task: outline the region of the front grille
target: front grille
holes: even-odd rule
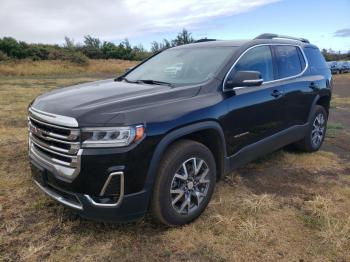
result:
[[[61,126],[54,123],[54,117],[52,122],[44,121],[35,115],[31,110],[28,119],[30,147],[30,153],[46,164],[51,165],[56,172],[60,173],[57,175],[65,175],[69,178],[73,178],[74,175],[79,167],[80,151],[80,131],[78,128]]]

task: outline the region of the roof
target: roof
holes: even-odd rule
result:
[[[175,47],[173,48],[182,48],[201,47],[226,47],[224,46],[230,47],[234,47],[232,46],[238,47],[249,42],[249,40],[216,40],[214,41],[206,41],[188,44]]]
[[[226,46],[231,47],[239,47],[247,44],[247,45],[251,46],[261,44],[285,44],[298,45],[304,47],[317,47],[311,44],[310,44],[308,40],[301,38],[297,38],[285,36],[280,36],[272,34],[262,34],[256,38],[251,40],[214,40],[210,39],[207,41],[201,40],[200,42],[183,45],[175,47],[174,48],[181,48],[204,47],[222,47]],[[272,38],[272,36],[279,36],[276,38]],[[266,38],[263,37],[266,35]]]

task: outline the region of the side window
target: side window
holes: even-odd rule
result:
[[[280,46],[275,46],[276,61],[278,74],[278,79],[289,77],[297,75],[302,72],[303,68],[303,64],[305,64],[305,61],[301,60],[300,59],[298,48],[294,46],[282,45]]]
[[[325,59],[321,53],[318,48],[308,47],[304,49],[306,57],[307,57],[309,64],[310,67],[313,68],[327,68],[327,65]]]
[[[302,70],[304,70],[306,66],[306,62],[303,53],[302,55],[302,50],[301,52],[300,48],[297,48],[299,56],[299,57],[301,64]]]
[[[259,71],[262,75],[263,81],[270,81],[274,79],[273,74],[273,65],[271,51],[269,46],[259,46],[251,49],[244,54],[237,63],[231,75],[238,71]]]

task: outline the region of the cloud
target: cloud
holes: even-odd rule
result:
[[[105,40],[122,39],[126,37],[130,38],[148,34],[177,31],[184,27],[191,28],[216,18],[230,16],[250,11],[262,6],[279,1],[279,0],[179,0],[85,0],[62,0],[58,1],[36,0],[1,0],[0,19],[0,36],[12,36],[18,39],[30,42],[40,42],[53,43],[61,42],[66,35],[80,41],[83,36],[88,34],[99,37]]]
[[[344,28],[346,29],[337,30],[334,34],[335,37],[350,37],[350,28]]]

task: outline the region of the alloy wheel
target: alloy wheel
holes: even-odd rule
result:
[[[318,147],[321,143],[323,139],[325,131],[325,118],[323,114],[321,113],[319,113],[314,120],[311,135],[311,140],[314,147]]]
[[[187,215],[192,213],[200,207],[207,195],[210,183],[209,168],[207,164],[204,160],[197,157],[193,157],[184,161],[178,169],[174,176],[172,180],[170,191],[171,200],[171,204],[174,210],[178,213],[182,215]]]

